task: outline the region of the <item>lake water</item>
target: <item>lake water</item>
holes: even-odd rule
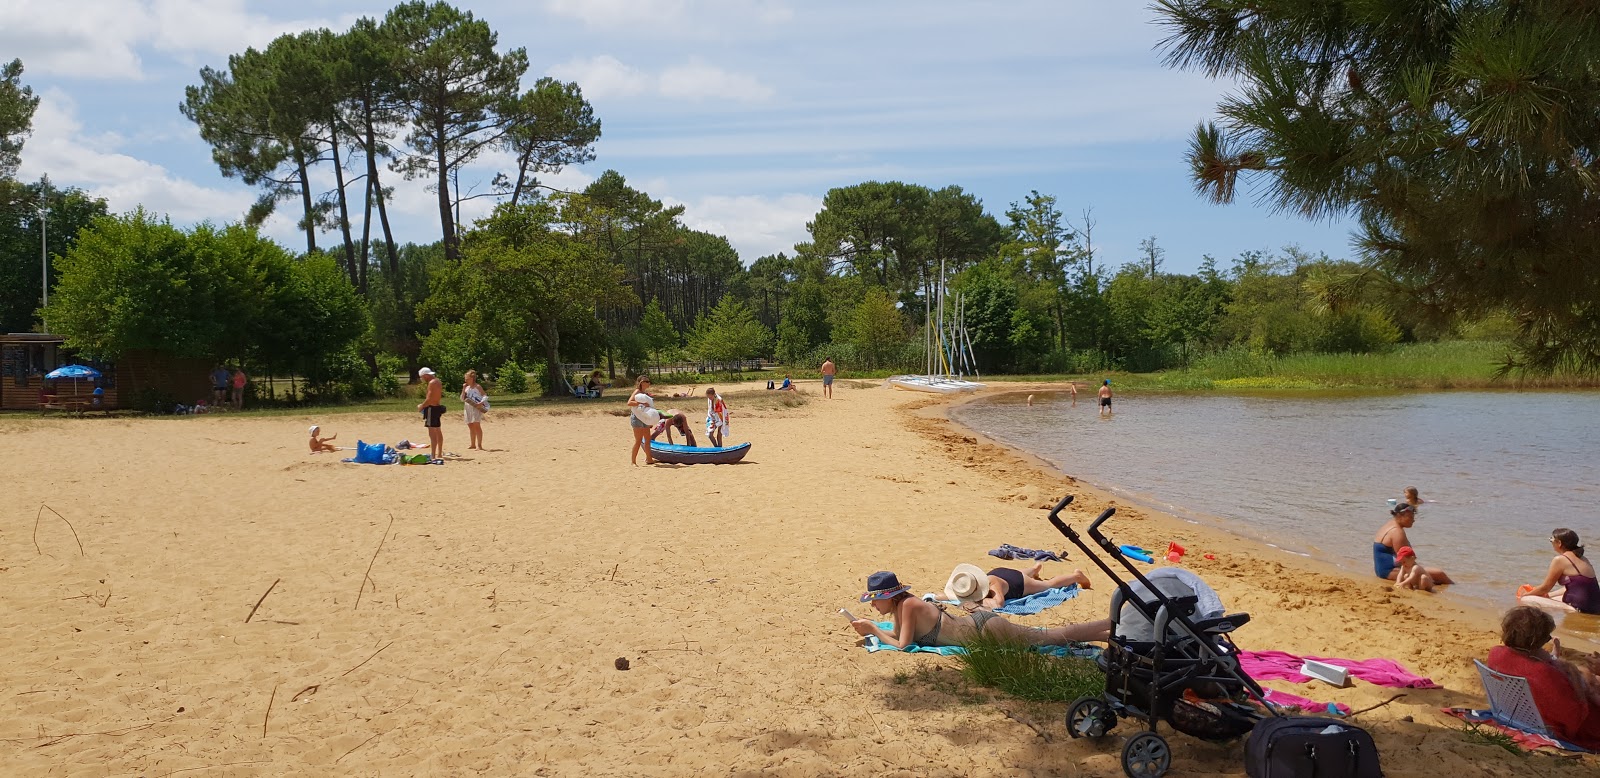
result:
[[[1562,526],[1576,530],[1594,557],[1600,556],[1600,392],[1473,392],[1267,396],[1196,394],[1118,396],[1113,417],[1099,419],[1092,390],[1073,407],[1067,395],[1036,393],[1032,408],[1023,394],[997,396],[958,407],[951,415],[965,426],[1049,460],[1065,472],[1143,504],[1336,563],[1360,575],[1372,576],[1371,543],[1377,528],[1389,517],[1386,499],[1399,497],[1405,486],[1416,485],[1426,503],[1409,535],[1425,564],[1442,567],[1459,582],[1448,594],[1505,607],[1520,583],[1539,583],[1552,557],[1549,531]]]

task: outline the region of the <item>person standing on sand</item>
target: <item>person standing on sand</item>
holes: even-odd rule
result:
[[[837,372],[837,368],[830,358],[825,358],[820,370],[822,378],[824,398],[832,399],[832,385]]]
[[[431,458],[437,460],[442,458],[444,452],[443,448],[442,419],[445,409],[442,403],[442,384],[430,368],[423,367],[418,370],[418,377],[425,382],[425,399],[417,407],[423,418],[429,437]]]
[[[227,397],[229,374],[225,367],[220,364],[210,373],[214,396],[214,406],[220,408],[227,403]]]
[[[478,383],[476,370],[469,370],[465,373],[461,397],[464,404],[464,420],[469,429],[469,449],[482,450],[482,422],[488,407],[487,395]]]
[[[242,410],[245,392],[248,382],[248,378],[242,369],[242,366],[237,366],[232,376],[232,402],[234,410]]]
[[[647,466],[655,463],[647,438],[651,435],[652,429],[660,419],[660,415],[653,406],[653,397],[648,393],[652,383],[648,376],[641,376],[637,379],[635,391],[627,402],[630,412],[629,416],[634,440],[631,452],[631,463],[637,465],[638,452],[643,448]]]
[[[1112,392],[1109,379],[1105,379],[1099,391],[1099,412],[1101,416],[1109,416],[1112,411]]]

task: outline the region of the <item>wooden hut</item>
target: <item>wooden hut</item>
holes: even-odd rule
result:
[[[0,410],[39,410],[48,405],[73,407],[92,403],[96,387],[102,390],[100,408],[114,409],[138,406],[145,396],[188,405],[211,398],[209,374],[214,365],[202,360],[176,358],[150,351],[131,352],[113,364],[81,359],[64,346],[63,336],[37,333],[0,334]],[[103,376],[97,381],[47,380],[44,375],[66,364],[83,364],[96,368]]]

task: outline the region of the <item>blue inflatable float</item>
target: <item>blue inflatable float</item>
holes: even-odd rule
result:
[[[735,446],[723,447],[694,447],[682,445],[659,443],[651,443],[651,454],[656,461],[672,464],[730,464],[740,462],[750,449],[751,444],[747,442]]]

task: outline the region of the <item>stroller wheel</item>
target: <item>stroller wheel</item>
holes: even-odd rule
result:
[[[1122,753],[1122,764],[1125,774],[1131,778],[1161,778],[1171,766],[1171,754],[1169,746],[1163,737],[1153,732],[1148,731],[1135,734],[1127,740]]]
[[[1069,736],[1075,739],[1083,737],[1097,738],[1106,735],[1115,725],[1117,721],[1116,715],[1102,699],[1097,697],[1084,697],[1078,699],[1069,707],[1065,722]]]

